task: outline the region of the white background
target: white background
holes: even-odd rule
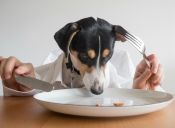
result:
[[[118,24],[122,26],[132,33],[140,37],[145,43],[147,47],[147,54],[156,53],[160,60],[160,61],[164,68],[165,78],[163,83],[163,87],[168,91],[175,93],[175,76],[174,78],[175,70],[174,66],[175,64],[175,43],[174,39],[175,29],[175,2],[172,0],[103,0],[43,0],[0,0],[0,56],[4,56],[7,57],[12,55],[16,57],[25,62],[32,62],[36,66],[41,64],[50,51],[59,48],[53,38],[54,33],[62,27],[69,22],[73,22],[82,18],[91,16],[103,18],[113,24]],[[135,65],[141,60],[141,56],[131,45],[127,44],[123,44],[116,42],[117,47],[120,47],[129,51]]]

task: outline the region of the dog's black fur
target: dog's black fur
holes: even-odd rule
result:
[[[125,34],[128,32],[120,26],[116,25],[113,25],[104,20],[99,18],[95,19],[91,17],[88,17],[72,23],[69,23],[66,25],[55,34],[54,37],[56,41],[59,46],[63,51],[65,54],[66,58],[68,58],[68,62],[66,63],[67,67],[67,69],[73,69],[82,76],[82,78],[87,82],[84,82],[85,86],[90,89],[92,93],[97,94],[102,94],[104,85],[107,85],[107,81],[105,73],[106,64],[113,54],[115,41],[125,41]],[[74,59],[70,57],[69,50],[72,56],[74,52],[74,58],[77,58],[73,60],[71,59]],[[104,72],[99,75],[99,70],[100,68],[100,72]],[[92,54],[89,55],[90,50]],[[71,41],[69,40],[72,39]],[[98,74],[97,72],[98,69]]]
[[[88,49],[94,49],[98,54],[99,50],[99,35],[101,38],[101,53],[105,48],[109,49],[110,53],[108,56],[100,58],[100,65],[105,65],[110,58],[112,57],[115,41],[120,40],[118,41],[122,41],[121,36],[118,37],[117,34],[123,35],[124,36],[125,35],[125,31],[122,27],[117,25],[113,25],[102,19],[99,18],[98,17],[96,21],[93,17],[89,17],[80,20],[73,23],[69,23],[66,25],[55,34],[54,37],[56,41],[59,46],[64,52],[67,57],[67,53],[68,41],[72,33],[78,30],[78,32],[73,39],[71,43],[70,50],[70,51],[73,50],[79,52],[78,57],[81,62],[89,66],[89,67],[94,66],[96,65],[97,57],[97,55],[95,58],[91,59],[87,56],[87,53]]]

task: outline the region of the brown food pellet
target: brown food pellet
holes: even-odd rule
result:
[[[97,108],[98,107],[102,106],[100,104],[96,104]]]
[[[112,104],[115,106],[118,107],[124,106],[124,103],[122,102],[116,102]]]

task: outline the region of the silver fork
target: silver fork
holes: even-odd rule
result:
[[[146,47],[143,41],[137,37],[127,32],[126,32],[124,36],[128,39],[131,44],[142,54],[145,61],[148,67],[151,68],[151,66],[150,62],[149,62],[145,52],[146,51]]]
[[[137,37],[131,34],[126,30],[122,27],[118,25],[117,26],[116,25],[114,29],[115,31],[115,32],[123,36],[127,39],[128,39],[129,42],[142,54],[145,61],[149,68],[151,68],[151,66],[150,62],[149,62],[145,52],[146,51],[146,47],[143,41]]]

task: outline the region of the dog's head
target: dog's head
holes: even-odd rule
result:
[[[124,42],[125,41],[125,37],[124,37],[126,30],[124,30],[121,26],[113,25],[102,19],[97,18],[97,20],[91,17],[87,18],[85,18],[73,23],[69,23],[57,32],[56,33],[54,37],[59,46],[64,52],[66,56],[70,56],[73,65],[80,73],[83,78],[83,81],[87,89],[91,90],[92,93],[96,94],[100,94],[103,92],[103,88],[108,84],[105,72],[106,65],[108,61],[112,56],[113,54],[115,41],[120,41]]]

